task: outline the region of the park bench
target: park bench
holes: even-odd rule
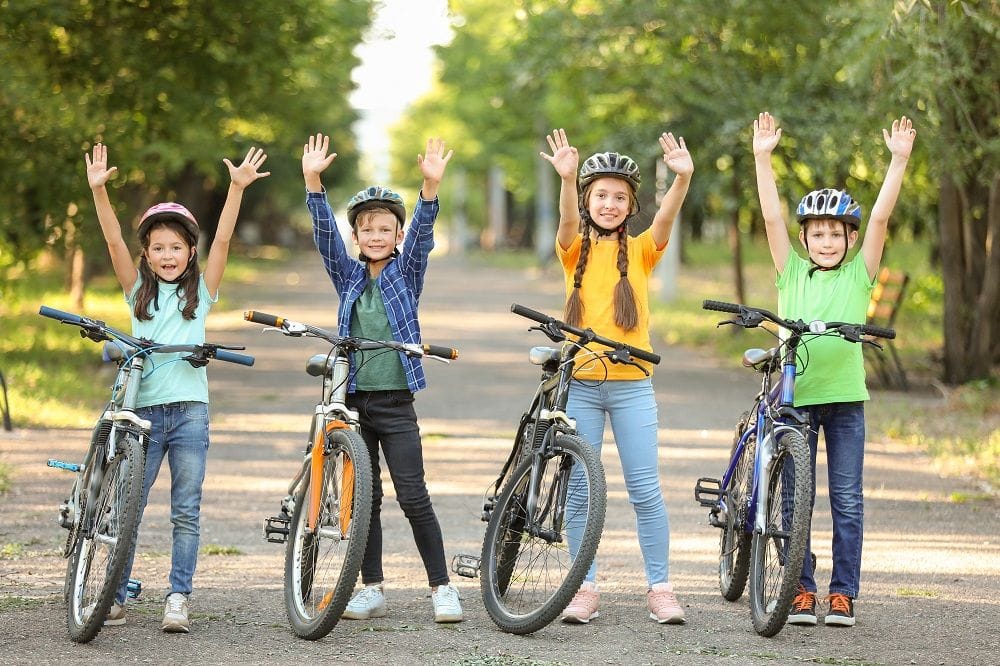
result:
[[[2,415],[2,422],[4,430],[9,431],[13,430],[10,416],[9,405],[7,397],[7,388],[5,379],[2,372],[0,372],[0,390],[3,390],[0,394],[0,401],[3,401],[0,405],[0,415]]]
[[[884,267],[879,272],[877,283],[872,292],[867,313],[867,324],[888,328],[892,328],[903,300],[909,277],[905,272]],[[865,346],[865,352],[883,385],[887,387],[897,387],[908,391],[908,383],[905,371],[892,340],[879,340],[890,356],[887,360],[885,353]]]

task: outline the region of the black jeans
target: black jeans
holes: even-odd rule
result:
[[[430,586],[435,586],[449,583],[441,529],[433,509],[425,479],[420,435],[413,403],[413,394],[407,390],[388,391],[359,391],[348,395],[347,403],[349,407],[358,411],[361,425],[361,433],[367,445],[371,459],[373,476],[373,497],[370,532],[361,571],[363,584],[371,584],[383,582],[382,559],[382,530],[380,516],[383,493],[380,475],[379,454],[380,445],[392,480],[398,502],[410,524],[418,551],[424,564]]]

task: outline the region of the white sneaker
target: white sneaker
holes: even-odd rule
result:
[[[382,583],[365,586],[354,595],[347,605],[342,617],[348,619],[361,620],[384,617],[387,613]]]
[[[187,598],[184,594],[175,592],[167,595],[165,609],[162,625],[162,631],[172,633],[188,633],[190,630],[190,623],[188,615],[188,602]]]
[[[124,607],[114,602],[107,613],[103,626],[120,626],[126,624],[126,620]],[[84,609],[83,614],[84,622],[89,621],[97,604],[91,604]]]
[[[451,623],[463,621],[463,614],[458,590],[449,584],[438,586],[437,590],[432,592],[431,596],[434,609],[435,618],[435,622],[440,623]]]

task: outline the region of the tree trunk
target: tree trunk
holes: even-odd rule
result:
[[[734,204],[729,231],[729,243],[733,262],[735,292],[737,303],[746,304],[745,285],[742,251],[742,239],[739,227],[739,206]],[[734,175],[732,182],[734,202],[740,201],[741,190],[739,181]],[[733,327],[734,331],[739,327]]]
[[[949,175],[943,175],[939,189],[939,220],[941,247],[942,274],[944,286],[944,365],[943,380],[949,384],[962,383],[967,375],[965,352],[966,313],[969,301],[963,292],[965,271],[964,266],[961,211],[957,185]]]

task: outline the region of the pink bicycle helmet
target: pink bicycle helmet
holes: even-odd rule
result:
[[[145,238],[151,225],[158,221],[173,220],[179,222],[195,240],[199,235],[199,225],[193,214],[183,205],[173,202],[163,202],[150,207],[143,215],[140,221],[138,229],[138,237],[141,239]]]

